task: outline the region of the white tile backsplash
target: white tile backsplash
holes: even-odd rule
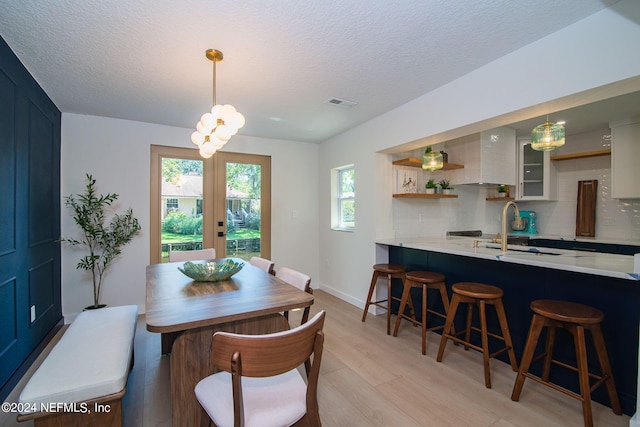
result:
[[[535,201],[517,202],[520,209],[537,211],[539,233],[575,237],[575,224],[577,200],[578,181],[594,179],[598,180],[598,194],[596,216],[596,238],[632,241],[640,243],[640,200],[625,200],[611,199],[611,181],[610,156],[597,157],[560,161],[556,161],[558,193],[558,201]],[[464,230],[479,229],[488,234],[498,233],[500,229],[500,218],[504,202],[500,201],[485,201],[486,197],[494,195],[494,186],[458,185],[454,192],[460,196],[456,199],[393,199],[393,219],[396,238],[439,236],[444,236],[448,230]],[[419,173],[419,188],[424,193],[424,186]],[[509,215],[513,216],[513,211],[509,210]]]

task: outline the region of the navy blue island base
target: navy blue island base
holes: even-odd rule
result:
[[[389,262],[407,266],[407,271],[426,270],[445,274],[449,294],[454,283],[464,281],[479,282],[501,287],[504,292],[503,300],[517,358],[520,363],[532,315],[529,304],[536,299],[556,299],[576,302],[592,306],[602,311],[605,315],[602,328],[623,413],[632,416],[636,411],[636,390],[638,371],[638,343],[640,315],[640,282],[636,281],[490,260],[389,245]],[[575,366],[575,355],[572,337],[566,331],[558,330],[553,357]],[[551,379],[566,388],[579,393],[577,374],[564,368],[553,367]],[[592,393],[593,400],[610,406],[605,387],[600,387]],[[587,335],[589,368],[599,373],[597,360]],[[430,309],[442,310],[439,298],[429,298]],[[400,296],[402,292],[401,282],[397,281],[393,287],[394,295]],[[497,322],[491,314],[488,319],[490,331],[497,329]],[[420,307],[421,299],[417,292],[413,297],[415,307]],[[462,316],[458,316],[456,326],[460,331],[464,326]],[[442,319],[432,315],[428,321],[443,323]],[[506,354],[497,357],[508,364]],[[537,353],[543,350],[541,339]],[[392,310],[399,310],[396,302]],[[539,366],[532,365],[532,373]]]

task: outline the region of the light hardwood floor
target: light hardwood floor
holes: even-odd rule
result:
[[[421,354],[420,330],[403,321],[397,338],[386,336],[386,316],[368,315],[366,323],[361,322],[362,310],[321,291],[315,291],[315,302],[311,310],[311,317],[322,308],[328,313],[325,322],[325,343],[319,387],[320,414],[324,426],[438,426],[550,427],[583,426],[581,402],[530,381],[526,382],[519,402],[511,401],[510,396],[516,375],[506,363],[491,360],[492,389],[485,389],[481,355],[473,351],[465,352],[462,347],[447,346],[442,364],[435,361],[440,335],[428,332],[427,356]],[[135,365],[129,379],[128,388],[124,401],[124,427],[153,426],[170,426],[169,358],[160,356],[160,335],[146,331],[144,319],[141,315],[135,339]],[[629,416],[617,416],[607,407],[594,402],[594,422],[597,427],[629,425]],[[33,423],[16,423],[14,415],[0,414],[3,427],[30,427]],[[24,383],[24,378],[6,401],[15,401]],[[301,311],[291,314],[291,323],[299,322]]]

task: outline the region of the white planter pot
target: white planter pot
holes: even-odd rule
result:
[[[426,188],[426,194],[435,194],[435,188]]]

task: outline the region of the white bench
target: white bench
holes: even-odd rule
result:
[[[90,426],[99,425],[118,426],[122,425],[122,407],[121,400],[125,393],[128,375],[133,364],[133,341],[136,327],[138,310],[136,306],[130,305],[83,311],[71,324],[47,357],[29,380],[19,398],[19,410],[18,421],[34,420],[34,426]]]

